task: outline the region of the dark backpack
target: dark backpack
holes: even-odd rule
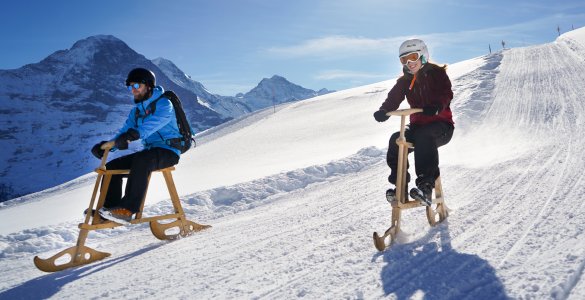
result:
[[[163,97],[169,99],[172,104],[174,109],[177,122],[177,126],[182,137],[165,140],[165,143],[170,146],[179,150],[180,150],[181,154],[189,150],[190,148],[195,147],[196,143],[194,139],[194,134],[185,113],[180,100],[176,94],[172,91],[165,91],[160,97],[150,103],[147,108],[147,115],[155,113],[156,107],[156,102]]]

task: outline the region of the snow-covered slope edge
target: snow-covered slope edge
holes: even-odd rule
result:
[[[311,184],[334,180],[341,175],[356,173],[365,168],[378,163],[385,152],[374,147],[370,147],[361,150],[350,157],[323,165],[318,165],[274,175],[249,182],[231,186],[219,187],[211,190],[203,191],[181,197],[183,208],[189,217],[208,221],[223,216],[254,208],[267,203],[275,195],[300,190]],[[48,226],[7,235],[0,235],[0,258],[20,257],[41,251],[50,251],[65,247],[76,241],[78,231],[75,225],[83,221],[80,213],[78,221]],[[160,202],[146,207],[144,215],[158,215],[171,212],[173,208],[170,200]],[[99,236],[105,235],[109,236],[117,235],[130,227],[123,229],[113,230],[109,234],[100,232]]]

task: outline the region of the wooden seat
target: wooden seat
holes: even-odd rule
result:
[[[129,174],[131,170],[107,170],[96,167],[95,172],[104,176],[104,180],[99,200],[95,209],[96,211],[103,207],[105,200],[105,196],[109,187],[112,175],[120,175]],[[174,166],[153,171],[162,173],[165,179],[173,205],[177,213],[182,210],[178,195],[172,176],[171,172],[175,170]],[[153,218],[142,218],[142,214],[147,192],[142,200],[140,210],[135,214],[135,218],[130,223],[134,224],[146,222],[153,220],[167,219],[167,217],[172,215],[166,215]],[[150,182],[150,175],[148,178],[148,182]],[[99,218],[97,218],[98,222]]]
[[[129,222],[135,224],[150,222],[152,233],[158,238],[162,240],[170,240],[179,238],[179,236],[184,236],[193,231],[198,231],[210,227],[185,220],[185,215],[177,192],[171,172],[175,170],[175,167],[169,167],[167,168],[154,171],[162,173],[164,177],[174,209],[173,213],[158,216],[148,217],[143,217],[142,213],[144,208],[146,193],[145,197],[142,201],[140,209],[135,215],[134,219]],[[129,174],[129,170],[107,170],[98,168],[94,171],[103,176],[103,181],[100,192],[100,196],[91,219],[91,223],[86,222],[79,224],[79,229],[84,229],[91,230],[116,227],[122,225],[111,221],[103,220],[99,215],[98,210],[103,207],[111,179],[113,175]],[[179,233],[171,234],[164,233],[169,229],[175,227],[180,227]],[[161,224],[155,221],[166,219],[177,219],[177,221],[169,223]],[[150,175],[148,180],[150,183]]]

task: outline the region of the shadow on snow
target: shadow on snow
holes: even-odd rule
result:
[[[117,264],[155,249],[165,244],[163,243],[159,243],[143,248],[123,256],[111,259],[107,259],[88,265],[83,266],[76,268],[68,269],[32,279],[8,290],[0,292],[0,299],[46,299],[52,297],[61,290],[61,288],[68,284],[84,277],[108,268]]]
[[[488,262],[475,255],[459,253],[452,248],[448,225],[448,219],[438,226],[433,228],[421,239],[411,243],[403,244],[394,244],[384,252],[375,255],[373,259],[382,256],[387,265],[383,267],[381,274],[385,295],[393,295],[400,299],[411,299],[414,295],[418,298],[431,299],[508,299],[503,285],[497,276],[494,268],[490,266]]]

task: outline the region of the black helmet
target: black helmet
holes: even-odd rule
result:
[[[155,86],[156,82],[155,74],[151,71],[147,69],[143,68],[135,68],[128,73],[126,81],[126,85],[128,86],[131,82],[142,83],[146,84],[146,85],[151,87],[151,88]]]

